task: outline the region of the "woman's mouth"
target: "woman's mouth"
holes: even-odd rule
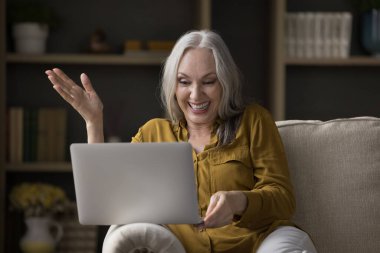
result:
[[[199,112],[207,110],[210,104],[210,102],[206,102],[199,104],[197,104],[191,103],[190,102],[188,103],[192,110],[196,112]]]

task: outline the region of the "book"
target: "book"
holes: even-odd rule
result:
[[[42,108],[11,107],[8,109],[7,132],[8,133],[7,144],[8,162],[15,163],[42,161],[66,161],[66,155],[67,119],[67,113],[66,109],[62,108],[40,107]]]
[[[341,16],[340,23],[342,27],[340,30],[341,32],[340,37],[339,56],[342,58],[347,58],[350,54],[351,37],[352,29],[352,14],[348,12],[345,12],[341,14]]]
[[[332,28],[331,24],[332,18],[330,17],[332,17],[330,13],[323,13],[322,26],[322,34],[321,32],[322,38],[322,57],[325,58],[330,58],[331,56],[331,52],[332,38],[331,40]]]
[[[69,211],[65,216],[60,222],[62,226],[63,230],[63,236],[61,240],[58,245],[56,252],[59,253],[97,253],[98,233],[97,226],[81,225],[78,220],[77,208],[75,202],[70,204]]]
[[[314,45],[314,54],[315,58],[322,58],[322,51],[323,46],[322,37],[322,26],[323,14],[318,12],[314,14],[314,36],[315,40]]]
[[[9,148],[9,162],[14,163],[21,163],[23,160],[23,142],[24,136],[23,138],[24,131],[23,127],[24,111],[22,107],[10,107],[9,110],[9,118],[8,131],[10,136],[9,139],[8,150]]]
[[[286,56],[290,58],[292,58],[296,57],[296,22],[297,14],[293,13],[287,13],[286,16],[286,25],[285,38]]]
[[[314,14],[310,12],[306,13],[305,14],[305,25],[304,23],[305,29],[305,33],[304,31],[305,39],[305,58],[314,58],[315,56],[314,52],[315,42],[315,24],[314,26],[315,19]]]
[[[55,112],[55,118],[56,116],[55,125],[55,141],[56,139],[55,148],[55,161],[65,161],[66,155],[66,149],[67,119],[67,112],[65,109],[61,108],[57,108]]]
[[[301,12],[297,14],[296,19],[296,57],[299,58],[304,58],[305,56],[306,43],[305,39],[306,35],[306,28],[305,24],[306,18],[306,13],[302,12]]]
[[[44,142],[42,143],[43,147],[40,148],[44,154],[43,157],[44,161],[65,161],[66,140],[67,118],[67,113],[65,109],[61,108],[44,108],[43,118],[44,126],[41,126],[42,130],[41,131],[45,136],[40,137]]]
[[[291,12],[286,14],[285,40],[286,56],[292,58],[347,58],[349,54],[352,25],[352,14],[348,12]]]
[[[342,28],[341,24],[341,20],[342,16],[341,13],[333,13],[331,19],[331,57],[334,58],[339,58],[340,38],[341,31],[340,31]]]

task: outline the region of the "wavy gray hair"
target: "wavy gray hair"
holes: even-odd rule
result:
[[[242,112],[245,107],[242,96],[242,86],[241,75],[226,45],[220,36],[216,32],[205,30],[191,31],[183,35],[176,43],[171,53],[165,63],[161,83],[161,99],[168,116],[174,124],[185,118],[176,100],[175,95],[177,84],[177,75],[179,63],[185,51],[190,48],[207,48],[211,50],[215,60],[217,77],[222,88],[222,94],[220,104],[218,110],[218,116],[221,122],[217,131],[219,138],[218,146],[229,144],[235,137],[237,129],[239,125]]]

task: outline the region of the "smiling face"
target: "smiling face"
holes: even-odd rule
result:
[[[222,88],[217,77],[214,57],[210,49],[202,48],[195,48],[193,49],[188,49],[184,54],[179,64],[177,76],[177,80],[176,97],[180,108],[183,112],[188,125],[204,125],[210,127],[213,125],[218,115],[218,110],[222,92]]]

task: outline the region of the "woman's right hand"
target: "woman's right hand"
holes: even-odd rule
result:
[[[86,74],[82,73],[80,77],[83,88],[78,85],[73,81],[61,70],[57,68],[53,68],[55,69],[45,71],[48,78],[53,85],[53,87],[61,96],[65,100],[82,116],[86,123],[87,127],[90,125],[94,125],[103,124],[103,105],[95,90],[94,90],[89,78]]]

